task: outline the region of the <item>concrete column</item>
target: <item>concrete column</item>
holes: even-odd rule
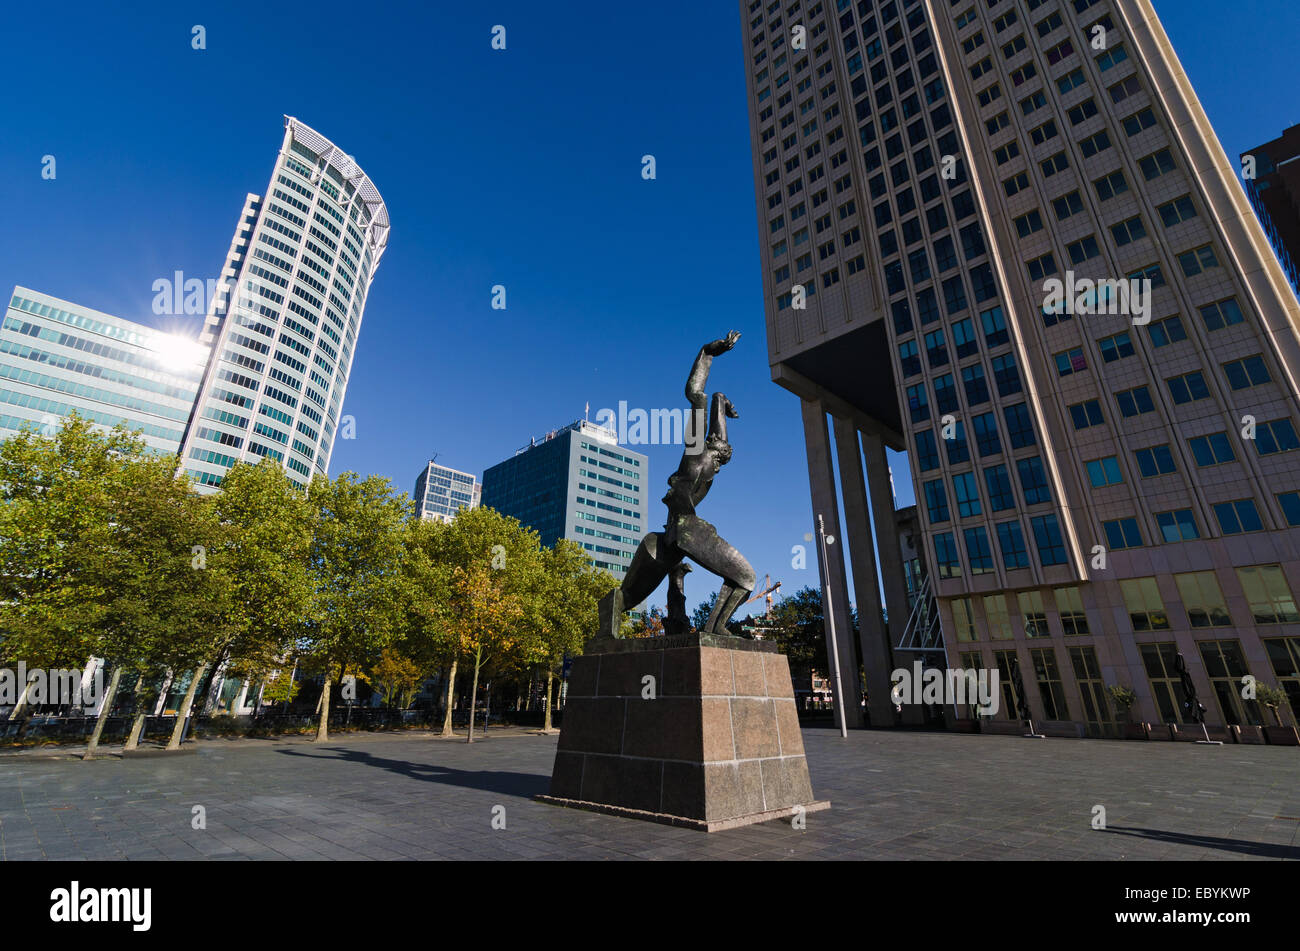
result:
[[[813,516],[813,544],[818,550],[819,572],[823,569],[816,533],[818,515],[824,519],[827,535],[835,538],[834,544],[826,545],[827,561],[823,576],[829,578],[830,591],[821,585],[824,606],[829,593],[839,656],[840,684],[844,697],[845,724],[852,728],[861,728],[864,722],[860,703],[857,652],[853,637],[847,592],[847,582],[844,562],[836,488],[825,406],[821,401],[802,400],[802,409]],[[828,672],[833,690],[835,685],[834,669]],[[843,701],[837,691],[835,702],[838,708]],[[827,633],[827,652],[830,657],[829,627]],[[836,721],[838,725],[840,713],[837,708]]]
[[[834,433],[844,510],[846,545],[850,555],[858,613],[860,651],[866,678],[870,719],[873,726],[894,726],[894,708],[889,698],[890,688],[891,656],[884,623],[867,491],[857,429],[852,421],[833,417]]]
[[[885,448],[879,436],[862,431],[861,439],[874,523],[875,535],[878,542],[881,573],[889,621],[889,638],[895,646],[899,640],[910,613],[908,605],[906,583],[891,483]]]

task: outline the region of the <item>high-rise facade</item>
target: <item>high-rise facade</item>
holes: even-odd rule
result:
[[[1242,153],[1243,180],[1247,193],[1286,274],[1296,292],[1300,295],[1300,123],[1286,129],[1281,137]]]
[[[922,545],[949,667],[1020,669],[1033,717],[1065,733],[1114,734],[1118,715],[1105,687],[1132,687],[1135,721],[1187,723],[1177,659],[1182,654],[1210,724],[1264,724],[1268,713],[1242,694],[1242,676],[1282,685],[1300,709],[1300,441],[1297,437],[1300,308],[1148,0],[741,0],[742,21],[772,379],[802,399],[813,511],[838,525],[843,501],[846,544],[828,547],[833,605],[845,614],[845,547],[855,582],[873,722],[892,722],[887,683],[909,610],[884,449],[907,450],[920,513]],[[1015,720],[1008,694],[997,717]]]
[[[188,336],[167,333],[22,287],[14,287],[0,330],[0,440],[26,429],[50,435],[72,410],[104,430],[120,424],[140,433],[147,446],[158,455],[174,455],[178,450],[205,365],[208,349]]]
[[[476,508],[480,502],[482,488],[473,475],[439,465],[431,459],[417,478],[413,497],[417,512],[421,518],[450,522],[459,510]]]
[[[542,544],[549,547],[562,537],[582,544],[594,565],[622,579],[646,530],[648,457],[619,446],[615,431],[581,420],[549,433],[517,451],[514,456],[484,471],[482,504],[514,518],[540,534]]]
[[[268,186],[261,196],[248,194],[222,272],[222,282],[209,308],[202,339],[212,345],[211,357],[181,447],[180,467],[200,486],[213,491],[235,461],[272,457],[300,487],[328,468],[368,291],[389,237],[388,211],[374,184],[349,155],[319,133],[291,117],[286,117],[283,143]]]

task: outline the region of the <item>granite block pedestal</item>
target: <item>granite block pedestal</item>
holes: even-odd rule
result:
[[[826,809],[830,802],[814,800],[797,716],[788,662],[772,642],[694,634],[644,639],[599,638],[589,643],[585,654],[573,661],[549,795],[538,797],[544,802],[714,831]]]

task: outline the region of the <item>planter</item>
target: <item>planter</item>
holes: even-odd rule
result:
[[[973,733],[979,733],[979,721],[973,718],[956,718],[952,723],[950,730],[954,732]]]
[[[1235,738],[1238,743],[1251,745],[1261,745],[1265,743],[1264,727],[1258,726],[1244,725],[1246,726],[1235,726],[1231,728],[1235,735]]]
[[[1293,746],[1300,746],[1300,734],[1295,726],[1266,726],[1262,728],[1267,742],[1272,745]]]
[[[1127,740],[1150,740],[1150,725],[1143,722],[1138,723],[1126,722],[1122,726],[1122,737]]]

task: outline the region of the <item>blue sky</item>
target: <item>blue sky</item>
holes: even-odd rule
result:
[[[388,202],[393,236],[371,291],[343,413],[356,416],[356,439],[337,441],[330,470],[380,473],[408,493],[427,458],[478,474],[536,436],[606,406],[680,406],[685,376],[698,345],[733,328],[745,334],[737,349],[716,361],[711,388],[725,390],[741,411],[731,433],[737,451],[700,511],[764,573],[793,589],[817,582],[815,564],[792,570],[791,550],[812,529],[798,400],[769,381],[738,6],[727,0],[634,3],[345,4],[326,1],[310,5],[182,3],[12,5],[0,81],[7,94],[0,173],[8,220],[0,240],[0,286],[20,284],[103,311],[197,333],[197,318],[153,318],[152,283],[180,269],[188,277],[213,278],[221,265],[246,193],[264,190],[282,134],[282,114],[295,115],[353,153]],[[1300,118],[1293,94],[1300,5],[1287,1],[1156,0],[1156,8],[1229,156],[1275,137]],[[662,520],[659,492],[681,452],[670,447],[641,447],[650,454],[651,524]],[[688,582],[691,603],[707,595],[712,581],[697,571]],[[905,467],[896,466],[900,505],[912,502]],[[641,180],[641,155],[656,156],[657,180]],[[507,27],[507,50],[489,48],[494,24]],[[507,287],[507,310],[489,308],[494,284]],[[207,50],[190,48],[195,23],[206,28]],[[57,159],[57,179],[41,179],[42,156]]]

